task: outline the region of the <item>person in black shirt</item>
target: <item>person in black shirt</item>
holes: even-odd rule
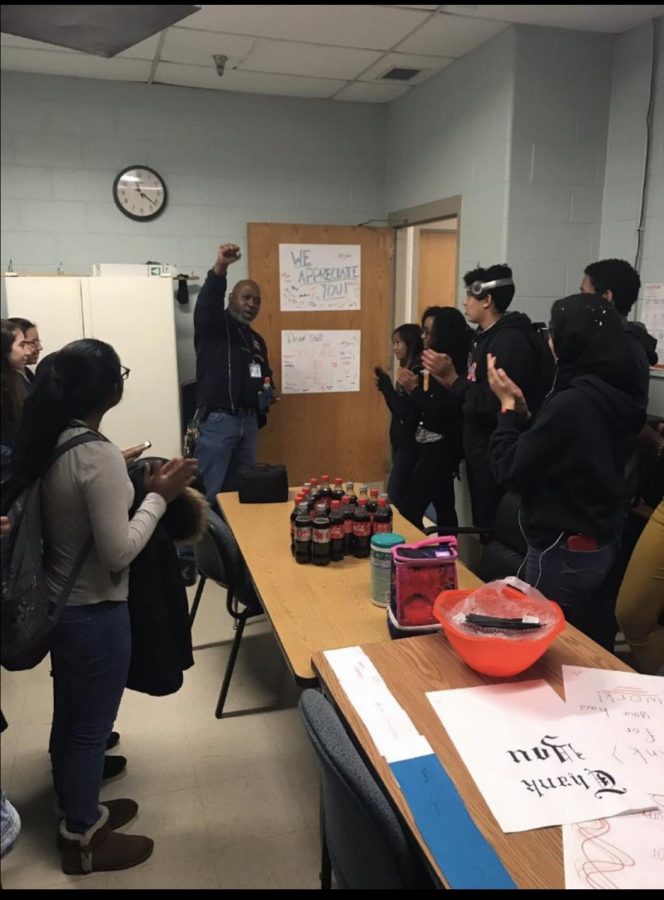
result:
[[[430,503],[434,506],[440,534],[447,534],[446,527],[457,525],[454,484],[462,455],[462,400],[439,383],[424,368],[418,375],[406,368],[399,368],[396,379],[409,395],[409,399],[419,416],[419,424],[415,436],[420,448],[419,458],[404,492],[401,513],[418,528],[422,528],[424,515]],[[463,366],[469,351],[471,333],[460,311],[451,307],[431,307],[424,312],[422,320],[422,336],[425,350],[429,348],[446,355],[458,366]]]
[[[514,297],[515,289],[511,268],[506,265],[493,265],[487,268],[479,268],[465,273],[466,297],[464,304],[466,318],[476,328],[467,367],[460,369],[444,356],[425,352],[422,363],[463,401],[463,443],[474,525],[483,528],[491,528],[504,490],[495,480],[492,474],[489,453],[489,440],[495,428],[499,404],[489,386],[487,376],[487,353],[495,355],[498,363],[522,389],[531,410],[535,412],[550,389],[554,373],[554,361],[543,339],[537,333],[529,317],[523,313],[507,311]]]
[[[392,449],[392,466],[387,487],[387,491],[390,501],[400,510],[404,492],[419,455],[419,446],[415,439],[415,433],[420,415],[410,401],[407,393],[397,380],[394,387],[389,374],[377,365],[375,371],[377,388],[383,395],[386,403],[392,414],[390,429],[390,441]],[[414,324],[404,324],[395,329],[392,335],[393,352],[401,368],[419,371],[422,348],[421,328]]]
[[[265,340],[250,327],[260,311],[261,295],[259,285],[248,279],[238,281],[228,296],[228,307],[224,309],[227,267],[241,258],[240,248],[232,243],[219,246],[217,259],[200,292],[194,312],[194,340],[197,363],[197,401],[199,420],[199,436],[196,447],[196,454],[208,501],[214,508],[218,492],[237,490],[237,477],[240,467],[256,463],[258,428],[265,424],[267,411],[275,396]]]
[[[615,560],[622,517],[621,498],[625,463],[633,439],[645,423],[645,412],[634,399],[640,369],[616,312],[597,295],[579,294],[559,300],[552,307],[550,332],[557,365],[555,385],[527,430],[522,430],[530,416],[523,394],[490,355],[488,362],[489,382],[502,407],[490,446],[492,467],[497,483],[521,494],[520,524],[528,545],[524,578],[548,598],[560,604],[568,621],[609,650],[613,650],[613,600],[609,601],[603,587]]]

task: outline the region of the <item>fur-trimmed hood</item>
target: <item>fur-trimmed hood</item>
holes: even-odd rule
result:
[[[195,543],[200,540],[206,529],[208,504],[203,494],[198,490],[192,487],[186,487],[181,495],[169,503],[167,509],[158,526],[159,530],[163,530],[172,540],[181,543]],[[144,484],[144,473],[145,465],[157,462],[167,462],[163,458],[149,457],[138,461],[129,468],[129,476],[133,484],[135,492],[135,497],[131,512],[132,516],[146,495]]]

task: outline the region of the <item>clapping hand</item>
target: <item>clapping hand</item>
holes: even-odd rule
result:
[[[383,392],[391,388],[392,384],[390,377],[386,371],[379,366],[374,367],[376,388]]]
[[[151,466],[145,465],[144,484],[147,492],[153,492],[161,495],[168,504],[181,494],[183,490],[195,480],[197,473],[197,459],[184,459],[180,457],[172,459],[165,463],[156,463]]]
[[[397,371],[397,375],[396,377],[399,384],[403,387],[406,392],[410,394],[414,389],[418,387],[419,380],[417,375],[409,369],[401,366]]]
[[[520,388],[513,382],[502,368],[496,368],[496,357],[489,353],[487,357],[487,371],[490,388],[498,398],[503,409],[515,410],[516,412],[529,418],[530,414],[525,398]]]
[[[444,353],[439,353],[431,349],[423,350],[422,357],[422,362],[424,367],[440,382],[446,386],[453,384],[459,377],[454,363],[449,355]]]

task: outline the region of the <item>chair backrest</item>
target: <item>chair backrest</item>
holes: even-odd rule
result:
[[[231,530],[224,520],[209,507],[206,512],[207,516],[207,526],[201,540],[194,545],[195,562],[198,570],[203,576],[232,591],[236,599],[248,606],[260,606],[250,579],[236,540]]]
[[[501,500],[495,518],[490,542],[484,546],[478,574],[485,582],[516,574],[527,552],[526,542],[519,525],[520,495],[508,491]]]
[[[332,706],[318,691],[307,689],[300,696],[299,708],[307,731],[321,764],[321,787],[325,836],[334,876],[338,885],[345,889],[387,889],[430,888],[434,885],[423,864],[410,845],[408,838],[381,788],[365,764]]]

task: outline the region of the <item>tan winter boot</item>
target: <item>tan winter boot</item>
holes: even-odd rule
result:
[[[121,799],[109,800],[100,805],[100,811],[102,806],[107,808],[109,813],[108,826],[111,831],[114,831],[130,822],[138,814],[138,804],[133,800],[126,798]],[[64,839],[59,829],[56,841],[56,845],[58,850],[62,851],[64,847]],[[61,817],[64,817],[64,810],[58,807],[57,811]],[[64,823],[64,818],[61,818],[60,824]]]
[[[64,821],[60,824],[60,834],[63,839],[62,856],[62,869],[65,874],[87,874],[92,872],[120,870],[130,868],[143,862],[151,856],[155,844],[150,838],[136,835],[128,835],[111,831],[109,827],[109,810],[105,807],[99,807],[102,811],[99,820],[83,834],[69,832]]]

